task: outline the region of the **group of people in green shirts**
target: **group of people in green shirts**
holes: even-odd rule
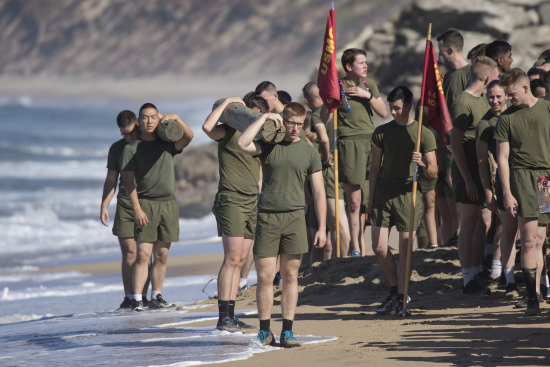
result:
[[[500,277],[506,287],[506,294],[518,296],[514,275],[514,247],[517,229],[521,232],[522,270],[526,281],[527,295],[521,301],[529,314],[539,313],[542,255],[547,218],[539,212],[537,202],[537,179],[550,173],[550,102],[538,99],[531,93],[529,75],[520,69],[511,69],[511,47],[503,40],[472,49],[469,64],[462,52],[464,41],[459,31],[450,30],[437,37],[440,59],[450,70],[444,77],[443,88],[453,124],[449,147],[439,140],[435,131],[425,127],[420,138],[420,151],[416,152],[418,121],[412,117],[413,94],[406,86],[395,87],[388,95],[387,100],[393,120],[374,128],[373,115],[386,118],[388,110],[375,82],[368,77],[367,52],[354,48],[344,51],[341,61],[347,76],[339,81],[343,101],[337,110],[339,183],[334,182],[332,115],[323,104],[316,82],[307,83],[302,90],[309,112],[300,102],[281,103],[275,84],[266,81],[242,99],[238,97],[227,98],[213,110],[203,125],[203,131],[218,144],[219,184],[213,208],[224,250],[224,260],[218,276],[218,330],[236,331],[256,328],[235,317],[235,302],[243,268],[249,268],[252,251],[258,276],[257,297],[259,324],[258,342],[263,345],[275,345],[276,341],[270,326],[275,275],[279,272],[282,279],[282,330],[279,342],[284,348],[302,345],[292,331],[298,296],[298,275],[300,264],[332,258],[336,226],[340,226],[342,254],[352,257],[364,255],[363,229],[366,221],[372,225],[372,248],[390,285],[390,295],[374,310],[380,314],[403,315],[406,262],[395,260],[388,242],[390,228],[395,226],[399,233],[398,248],[403,255],[408,247],[410,220],[417,229],[423,220],[423,197],[433,202],[437,194],[444,242],[457,242],[466,295],[487,291],[487,283]],[[107,226],[107,207],[114,194],[118,175],[120,182],[113,232],[119,239],[123,255],[124,309],[162,308],[169,305],[161,295],[170,243],[179,239],[178,207],[174,197],[175,187],[173,156],[181,152],[194,136],[189,128],[177,115],[162,115],[153,104],[147,103],[141,107],[138,118],[130,111],[122,111],[116,119],[123,138],[110,148],[100,219]],[[222,113],[232,103],[242,104],[261,113],[260,117],[243,131],[219,123]],[[157,127],[169,119],[177,121],[184,130],[183,138],[175,143],[164,142],[155,135]],[[267,119],[286,129],[281,143],[269,144],[255,138]],[[411,210],[413,179],[416,166],[423,181],[412,218]],[[494,254],[489,276],[481,266],[486,251]],[[499,222],[493,247],[486,245],[489,228]],[[431,233],[435,228],[435,216],[431,214],[424,217],[434,221],[424,227]],[[151,301],[145,298],[149,277],[152,285]],[[550,67],[540,63],[540,76],[544,77]],[[341,213],[339,224],[334,220],[337,205]],[[335,199],[335,189],[339,190],[339,203]]]

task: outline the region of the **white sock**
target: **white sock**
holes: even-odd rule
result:
[[[131,300],[134,299],[134,295],[132,294],[125,294],[125,297]]]
[[[458,228],[456,234],[459,235],[460,231],[460,227],[459,230]]]
[[[240,278],[239,284],[239,288],[241,288],[247,285],[247,279]]]
[[[514,269],[504,269],[503,271],[505,275],[506,281],[507,284],[514,283],[515,283],[514,274]]]
[[[502,266],[501,261],[497,260],[492,260],[491,274],[490,276],[492,279],[496,279],[501,275],[502,271]]]
[[[138,302],[142,301],[142,295],[140,294],[135,294],[134,293],[133,298]]]
[[[484,257],[485,257],[493,253],[493,244],[486,244],[485,248]]]
[[[548,288],[549,282],[548,275],[544,276],[541,276],[540,284],[543,285],[547,286]]]
[[[152,300],[155,300],[156,299],[158,294],[161,294],[161,292],[159,291],[152,290],[151,294]]]
[[[471,269],[467,268],[462,268],[463,279],[464,285],[465,287],[473,278],[473,276],[471,272]]]

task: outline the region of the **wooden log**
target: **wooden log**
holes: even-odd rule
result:
[[[239,103],[230,103],[220,117],[220,122],[228,125],[242,132],[261,116],[262,114]],[[261,139],[268,143],[275,144],[280,142],[283,140],[286,130],[283,124],[278,128],[273,120],[267,120],[262,127],[254,139]],[[217,108],[225,99],[220,99],[214,103],[213,110]]]
[[[181,139],[184,135],[184,131],[181,125],[177,121],[173,120],[167,120],[160,123],[157,129],[157,134],[160,139],[169,142],[175,142]]]

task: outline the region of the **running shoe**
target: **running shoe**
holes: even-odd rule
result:
[[[486,287],[480,284],[474,279],[473,279],[468,282],[466,286],[463,287],[463,293],[466,294],[471,295],[469,294],[474,294],[486,291]]]
[[[228,317],[224,317],[222,320],[218,320],[217,327],[216,325],[216,330],[223,330],[231,332],[235,332],[240,331],[240,327],[234,322],[234,320]]]
[[[132,299],[131,301],[128,297],[124,297],[124,299],[122,303],[120,304],[119,309],[128,309],[132,308]]]
[[[527,294],[516,303],[515,308],[527,308],[528,306],[529,297]],[[539,303],[544,301],[541,295],[542,294],[537,293],[537,302]]]
[[[134,299],[130,302],[132,302],[132,307],[131,305],[132,310],[137,311],[143,311],[143,302],[141,301],[137,301]]]
[[[455,233],[445,244],[444,246],[453,246],[457,245],[458,241],[458,234]]]
[[[497,288],[500,289],[505,289],[507,285],[507,283],[506,278],[504,274],[500,274],[502,275],[498,278]],[[515,283],[510,283],[513,284]]]
[[[239,291],[248,289],[249,288],[247,284],[245,284],[245,285],[239,288]]]
[[[547,299],[548,297],[548,287],[546,285],[540,284],[540,293],[543,299]]]
[[[295,332],[288,330],[284,331],[282,331],[280,338],[280,346],[286,348],[299,347],[301,346],[301,342],[297,340],[294,336]]]
[[[272,332],[271,330],[268,331],[260,330],[258,334],[257,335],[256,339],[260,344],[264,346],[268,345],[275,346],[276,342]]]
[[[361,255],[358,251],[354,250],[352,250],[348,256],[351,257],[361,257]]]
[[[539,302],[537,298],[533,300],[530,299],[527,301],[525,314],[528,316],[532,316],[540,314]]]
[[[282,284],[282,278],[280,274],[280,272],[277,272],[274,279],[273,284],[273,285],[277,285],[275,286]]]
[[[519,297],[519,295],[517,285],[516,283],[510,283],[506,285],[506,290],[505,297],[511,298],[515,298]]]
[[[142,295],[142,300],[144,307],[149,307],[149,305],[150,301],[147,299],[147,295]]]
[[[395,316],[402,317],[403,317],[404,313],[403,312],[404,305],[402,304],[404,303],[403,300],[397,300],[397,302],[395,304],[393,312]],[[406,316],[411,316],[411,312],[409,308],[410,307],[407,307],[406,314]]]
[[[391,313],[394,309],[395,305],[398,300],[396,294],[391,294],[387,296],[387,297],[380,306],[375,309],[375,311],[379,314],[387,314]]]
[[[235,316],[232,320],[240,329],[255,329],[255,327],[242,321]]]

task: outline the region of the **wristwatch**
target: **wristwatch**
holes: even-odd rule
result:
[[[371,91],[371,95],[370,98],[366,98],[366,99],[369,103],[373,98],[373,95]]]

